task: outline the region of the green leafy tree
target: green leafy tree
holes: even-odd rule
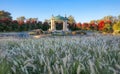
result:
[[[28,28],[28,30],[38,29],[38,18],[30,18],[26,20],[26,24],[28,25],[26,25]]]
[[[68,18],[68,23],[70,24],[74,24],[75,22],[75,20],[73,16],[71,14]]]
[[[17,20],[13,20],[11,24],[12,28],[12,31],[14,31],[18,32],[19,30],[19,26]]]
[[[48,22],[44,22],[42,25],[42,30],[47,31],[50,27]]]
[[[113,31],[112,26],[110,23],[106,23],[104,27],[104,32],[108,32],[111,33]]]
[[[4,10],[0,11],[0,20],[6,20],[7,19],[12,20],[12,18],[11,13],[10,13],[6,11],[2,11]]]
[[[43,27],[42,22],[40,21],[37,22],[37,27],[38,29],[42,29]]]
[[[76,30],[76,23],[74,18],[71,14],[68,18],[68,23],[69,25],[68,26],[69,30],[73,30],[71,31]]]

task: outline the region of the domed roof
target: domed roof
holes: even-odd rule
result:
[[[59,15],[54,17],[55,21],[62,21],[69,20],[67,18]]]

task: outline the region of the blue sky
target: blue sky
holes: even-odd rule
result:
[[[89,22],[90,20],[99,19],[100,19],[105,16],[108,15],[118,16],[120,13],[120,0],[0,0],[0,10],[4,10],[10,12],[12,14],[13,18],[14,19],[18,18],[16,17],[25,16],[27,18],[33,17],[34,18],[38,17],[40,21],[45,21],[43,20],[48,19],[50,18],[52,14],[56,16],[59,15],[65,16],[65,13],[68,17],[70,15],[74,16],[75,20],[78,22]]]

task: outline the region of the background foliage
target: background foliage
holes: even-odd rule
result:
[[[45,20],[44,22],[38,20],[38,18],[26,18],[23,16],[19,17],[15,20],[12,20],[12,18],[11,13],[4,11],[0,11],[0,32],[11,32],[15,31],[13,32],[24,31],[29,31],[35,29],[41,29],[45,31],[46,31],[50,28],[50,24],[49,20]],[[78,30],[89,30],[98,31],[111,33],[116,30],[120,30],[119,28],[120,22],[119,24],[120,18],[120,14],[118,17],[110,16],[106,16],[99,20],[92,20],[88,23],[84,22],[85,23],[76,23],[76,22],[73,16],[71,15],[67,17],[68,19],[68,24],[69,24],[68,26],[69,30],[73,31]],[[62,24],[64,23],[60,22],[56,22],[55,21],[57,30],[61,30],[63,25]]]

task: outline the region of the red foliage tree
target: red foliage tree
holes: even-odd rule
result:
[[[102,31],[104,29],[105,23],[102,19],[98,24],[98,30]]]

